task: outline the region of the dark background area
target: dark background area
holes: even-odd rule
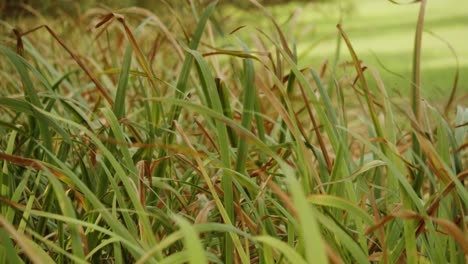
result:
[[[132,6],[137,6],[150,9],[160,8],[168,5],[173,8],[177,8],[182,6],[189,2],[188,0],[165,1],[163,0],[158,1],[136,0],[123,0],[119,1],[111,0],[82,0],[78,1],[70,0],[46,0],[42,1],[34,0],[0,0],[0,8],[1,18],[23,16],[27,16],[31,14],[30,8],[31,9],[40,13],[43,15],[55,15],[64,12],[74,16],[79,15],[82,11],[94,6],[107,6],[111,8],[120,8]],[[302,3],[334,1],[335,0],[258,0],[261,4],[268,6],[289,3],[293,2],[298,3]],[[240,8],[248,8],[253,5],[247,0],[222,0],[218,2],[221,5],[233,5]],[[207,4],[213,0],[203,0],[199,1]]]

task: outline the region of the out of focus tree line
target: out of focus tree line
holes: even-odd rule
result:
[[[56,15],[62,13],[66,13],[72,16],[78,15],[83,11],[91,7],[102,6],[107,6],[111,8],[121,8],[133,6],[137,6],[153,10],[157,10],[158,8],[170,6],[173,8],[180,8],[194,2],[198,4],[206,4],[215,0],[155,0],[151,1],[145,0],[84,0],[77,1],[73,0],[0,0],[0,19],[11,17],[26,16],[30,15],[34,12],[38,12],[43,15]],[[334,1],[336,0],[256,0],[266,6],[282,4],[294,2],[302,3]],[[220,0],[219,5],[232,5],[241,8],[246,8],[253,7],[249,0]]]

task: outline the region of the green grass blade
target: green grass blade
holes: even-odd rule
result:
[[[19,253],[12,242],[8,233],[4,228],[0,228],[0,239],[2,243],[0,247],[0,256],[1,256],[0,260],[4,263],[25,263],[19,258]]]
[[[328,263],[328,261],[319,226],[316,220],[315,211],[307,201],[305,197],[302,189],[296,179],[291,176],[288,179],[290,193],[293,195],[293,201],[294,201],[300,222],[300,226],[298,228],[300,231],[300,237],[305,248],[305,259],[310,263]]]
[[[244,66],[243,86],[244,90],[243,108],[241,124],[248,130],[251,129],[253,112],[255,111],[254,104],[256,96],[256,92],[254,84],[254,78],[255,74],[252,59],[244,59]],[[248,153],[247,154],[248,148],[247,141],[242,138],[242,135],[237,142],[239,142],[237,158],[236,166],[236,170],[241,173],[245,172],[244,171]]]
[[[322,224],[324,228],[328,229],[333,232],[337,240],[346,248],[347,248],[350,253],[355,259],[355,263],[370,263],[366,253],[352,237],[348,233],[344,231],[342,227],[337,225],[336,222],[320,213],[317,213],[317,217],[318,221]]]
[[[182,251],[173,254],[167,257],[158,264],[182,264],[190,262],[191,258],[191,256],[188,251]]]
[[[189,45],[189,50],[196,50],[199,44],[205,28],[206,24],[214,9],[218,1],[215,1],[209,4],[200,18],[197,25],[195,30],[191,41]],[[187,53],[183,64],[182,69],[179,75],[176,86],[177,91],[176,98],[182,98],[184,95],[187,88],[188,82],[189,77],[193,60],[193,56],[191,53]],[[169,118],[169,121],[177,120],[180,113],[180,108],[175,106],[171,110]],[[173,134],[169,134],[169,138],[168,143],[171,143],[173,139]]]
[[[216,85],[208,67],[207,63],[199,53],[192,50],[187,51],[194,57],[200,71],[200,78],[203,84],[207,85],[206,89],[209,94],[207,95],[212,103],[213,109],[220,114],[224,114],[224,112],[221,101],[217,93]],[[226,125],[219,121],[215,121],[216,124],[218,147],[219,145],[221,157],[220,158],[225,168],[230,170],[231,164],[231,158],[229,146],[226,142],[229,142],[229,138]],[[235,222],[234,207],[234,198],[232,186],[232,177],[230,174],[229,170],[225,170],[223,173],[222,182],[222,186],[224,193],[224,205],[230,220]],[[233,253],[234,251],[232,242],[230,237],[226,237],[226,243],[225,262],[229,263],[233,261]]]
[[[65,192],[60,182],[56,178],[55,176],[48,173],[48,177],[54,189],[54,191],[59,201],[59,205],[63,215],[67,216],[71,218],[76,218],[75,211],[71,202],[69,198],[65,194]],[[77,256],[79,258],[84,259],[85,256],[79,228],[76,225],[69,223],[68,226],[70,229],[73,255]]]
[[[176,92],[175,97],[179,99],[184,98],[188,85],[189,77],[191,72],[191,68],[193,63],[193,55],[188,52],[184,60],[183,65],[178,77],[176,85]],[[190,50],[195,50],[197,49],[201,39],[208,20],[211,15],[212,14],[217,3],[217,1],[215,1],[209,4],[200,18],[195,29],[192,39],[190,42],[189,47]],[[168,124],[175,120],[178,120],[180,113],[180,106],[173,105],[169,113],[167,120]],[[172,144],[175,136],[174,133],[165,133],[164,135],[163,142],[168,145]],[[159,175],[163,175],[165,171],[167,162],[163,162],[157,169],[156,174]],[[160,158],[166,156],[166,151],[163,147],[158,154]]]
[[[0,104],[4,106],[4,107],[8,107],[12,110],[18,113],[23,113],[31,116],[36,118],[40,123],[49,124],[62,138],[66,143],[71,143],[71,138],[69,134],[59,125],[51,119],[43,115],[39,112],[35,110],[33,106],[29,102],[18,99],[0,97]],[[50,134],[48,131],[48,135]]]
[[[185,244],[188,252],[190,256],[190,263],[196,264],[209,263],[206,257],[204,248],[200,240],[196,231],[187,220],[179,216],[175,215],[173,217],[180,227],[183,234],[185,238]]]
[[[148,219],[144,215],[144,210],[134,189],[126,172],[114,155],[108,150],[97,136],[86,128],[69,120],[63,118],[46,112],[40,112],[49,117],[66,124],[86,134],[109,161],[112,166],[116,171],[116,175],[122,182],[129,195],[129,197],[136,211],[139,215],[145,226],[149,226]],[[70,170],[65,164],[50,154],[51,159],[60,166],[66,176],[71,179],[73,183],[84,195],[97,210],[103,210],[100,212],[102,216],[115,232],[124,237],[128,240],[136,243],[135,237],[118,221],[107,211],[105,207],[89,188],[89,187],[84,184],[75,173]],[[154,236],[148,236],[151,243],[156,243]],[[141,255],[143,251],[133,251],[132,253],[137,256]],[[109,109],[108,113],[113,113]],[[147,246],[143,244],[142,247]]]
[[[327,206],[337,208],[344,210],[355,216],[360,218],[369,226],[375,225],[374,219],[366,212],[361,208],[351,203],[351,202],[340,197],[327,195],[311,195],[306,198],[311,204],[318,205]]]
[[[292,248],[286,243],[282,241],[272,237],[268,236],[258,236],[254,238],[257,241],[263,243],[268,246],[282,253],[289,261],[289,263],[305,264],[308,263],[327,263],[325,262],[307,262]]]

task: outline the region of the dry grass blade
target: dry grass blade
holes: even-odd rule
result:
[[[215,141],[211,135],[210,135],[201,122],[197,119],[194,120],[194,121],[205,136],[213,147],[215,148],[218,154],[220,154],[220,150],[218,146],[219,145],[216,145]]]
[[[121,14],[137,14],[142,16],[142,17],[150,19],[148,22],[149,23],[157,26],[163,31],[164,35],[172,45],[172,46],[175,50],[179,58],[182,59],[184,58],[184,53],[181,47],[173,33],[161,20],[160,18],[153,13],[146,9],[138,7],[128,7],[130,8],[125,8],[117,11]],[[175,13],[174,16],[178,16]]]
[[[447,233],[455,239],[463,249],[465,255],[468,255],[468,239],[464,236],[464,232],[457,227],[454,223],[447,220],[428,216],[424,216],[411,211],[406,210],[395,213],[390,214],[383,218],[374,226],[370,227],[366,230],[366,234],[369,234],[378,229],[390,221],[396,218],[419,220],[422,221],[428,220],[440,225],[442,227],[447,231]]]
[[[416,135],[418,142],[420,142],[420,146],[423,154],[427,157],[429,165],[432,169],[432,170],[442,182],[447,183],[451,180],[450,179],[449,173],[444,165],[437,152],[434,148],[430,140],[426,138],[423,134],[419,133],[414,134]]]

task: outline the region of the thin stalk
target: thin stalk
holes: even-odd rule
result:
[[[418,125],[421,126],[422,124],[421,97],[421,62],[422,40],[422,36],[424,24],[425,11],[427,0],[421,0],[418,20],[415,35],[413,55],[412,77],[411,88],[411,97],[412,109]],[[420,191],[422,186],[423,178],[423,173],[420,171],[418,171],[415,176],[414,185],[415,191],[420,195]],[[421,156],[422,152],[420,144],[415,133],[412,134],[413,149],[414,155]]]

